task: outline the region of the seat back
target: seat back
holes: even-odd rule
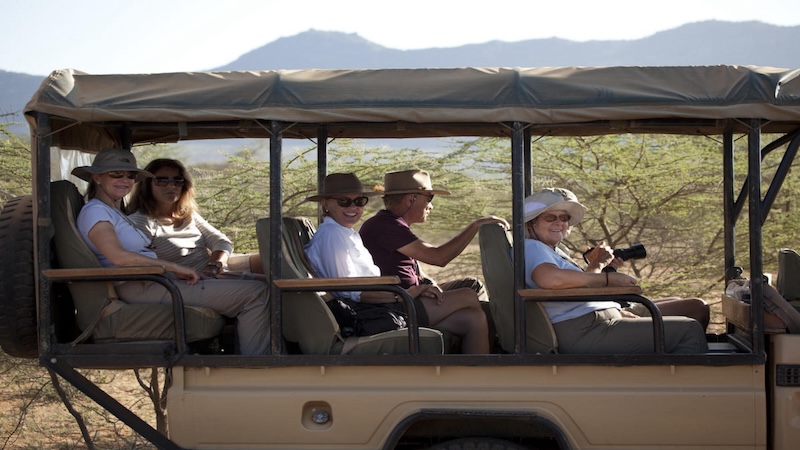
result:
[[[479,242],[483,274],[489,296],[490,307],[502,349],[507,352],[513,352],[515,339],[514,300],[515,285],[513,276],[514,272],[511,257],[512,240],[509,232],[501,224],[492,223],[482,225],[479,232]],[[556,351],[557,342],[552,325],[541,303],[526,302],[524,306],[526,317],[526,348],[529,353],[552,353]]]
[[[795,305],[795,307],[800,307],[800,255],[795,250],[789,249],[780,249],[778,256],[778,266],[777,289],[784,298]]]
[[[100,263],[79,234],[76,223],[76,219],[84,203],[83,198],[73,183],[65,180],[51,182],[51,211],[54,228],[53,244],[57,262],[60,268],[101,268]],[[70,282],[68,286],[75,305],[78,328],[85,331],[98,316],[109,301],[109,290],[107,282]]]
[[[363,355],[408,353],[408,329],[394,330],[367,336],[344,338],[340,333],[340,328],[320,293],[314,292],[284,292],[281,297],[283,335],[289,341],[297,343],[304,354],[363,354]],[[312,239],[315,229],[309,218],[284,217],[282,221],[282,279],[313,278],[313,272],[304,252],[304,246]],[[419,328],[420,354],[443,354],[443,337],[440,331],[427,328]],[[268,217],[257,220],[256,227],[260,253],[265,271],[270,274],[270,248],[269,244],[270,226]]]
[[[103,281],[85,282],[68,282],[68,288],[74,304],[77,324],[81,331],[90,333],[95,342],[114,342],[174,339],[173,312],[170,304],[129,304],[116,300],[116,293],[112,283]],[[77,217],[84,203],[83,198],[73,183],[64,180],[51,182],[51,210],[53,225],[53,246],[59,268],[82,269],[101,268],[100,263],[81,237],[76,224]],[[206,340],[220,335],[225,320],[218,314],[207,308],[185,307],[186,342]]]
[[[329,354],[339,336],[339,327],[334,317],[318,293],[312,292],[287,292],[282,294],[282,327],[284,336],[288,341],[297,343],[304,354]],[[282,223],[282,279],[311,278],[310,274],[301,262],[302,246],[313,236],[313,226],[308,219],[284,217]],[[270,269],[270,218],[261,218],[256,223],[257,237],[262,263],[266,273],[272,273]]]

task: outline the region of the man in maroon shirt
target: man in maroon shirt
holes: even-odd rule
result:
[[[495,216],[483,217],[472,222],[454,237],[440,246],[435,246],[420,239],[409,229],[411,224],[425,222],[433,207],[431,203],[435,195],[449,195],[448,190],[433,189],[428,172],[420,170],[408,170],[386,174],[384,178],[384,202],[385,208],[364,223],[360,230],[363,243],[373,256],[373,261],[380,269],[382,275],[395,275],[399,277],[404,288],[420,285],[431,286],[419,296],[429,316],[444,316],[448,321],[458,320],[466,323],[468,329],[490,327],[482,333],[494,336],[490,322],[486,320],[487,303],[479,301],[488,299],[482,282],[472,277],[448,282],[438,285],[421,272],[418,261],[442,267],[461,254],[484,223],[499,222],[508,227],[507,221]]]
[[[419,239],[410,229],[411,224],[425,222],[433,207],[432,202],[435,195],[449,195],[450,191],[433,188],[428,172],[420,170],[408,170],[385,174],[383,200],[386,207],[362,225],[360,232],[364,244],[372,255],[375,263],[381,270],[382,275],[395,275],[399,277],[404,288],[425,283],[436,284],[420,271],[418,261],[437,266],[444,267],[464,250],[484,223],[499,222],[509,227],[504,219],[494,216],[487,216],[473,221],[446,243],[436,246]],[[472,277],[440,284],[443,291],[469,286],[485,299],[485,292],[480,281]]]

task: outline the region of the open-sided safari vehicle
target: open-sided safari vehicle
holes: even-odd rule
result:
[[[800,435],[800,337],[772,318],[765,327],[761,227],[800,146],[800,82],[795,71],[754,66],[505,69],[321,70],[92,76],[67,69],[50,74],[25,109],[32,136],[33,195],[10,200],[0,216],[2,255],[0,315],[4,351],[15,356],[36,357],[160,448],[231,449],[302,449],[481,448],[529,449],[648,448],[796,448]],[[416,327],[412,314],[411,328],[355,342],[344,338],[316,292],[340,289],[386,289],[404,296],[395,279],[309,279],[297,250],[313,230],[310,222],[282,217],[282,144],[285,137],[316,140],[320,180],[327,171],[327,144],[331,138],[411,138],[496,136],[510,141],[513,222],[510,238],[497,227],[485,226],[479,237],[491,308],[503,351],[485,356],[445,353],[440,331]],[[712,337],[712,352],[690,356],[660,353],[663,336],[658,311],[638,290],[532,291],[524,289],[522,202],[532,185],[531,140],[538,136],[581,136],[648,133],[717,136],[721,142],[718,177],[724,185],[725,277],[738,265],[746,267],[753,281],[750,304],[727,298],[728,332]],[[109,302],[114,281],[140,278],[170,284],[156,269],[100,269],[76,239],[72,221],[82,201],[66,174],[104,147],[132,148],[139,144],[233,138],[269,140],[270,172],[269,216],[258,223],[261,254],[269,270],[271,352],[261,357],[196,351],[217,337],[224,324],[220,316],[182,307],[178,292],[172,306],[146,307]],[[550,326],[539,305],[557,294],[567,301],[606,296],[644,302],[654,313],[655,353],[643,355],[594,355],[560,354]],[[162,436],[74,370],[82,368],[169,367],[173,381],[168,397],[169,437]],[[778,148],[785,155],[766,193],[762,193],[761,157]],[[745,211],[748,218],[749,261],[736,261],[735,226]],[[745,184],[734,185],[734,156],[748,160]],[[748,152],[734,155],[734,138],[746,137]],[[296,344],[301,353],[287,351],[288,342]],[[777,139],[762,145],[766,132]]]

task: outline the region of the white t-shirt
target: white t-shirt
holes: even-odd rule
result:
[[[562,269],[582,272],[582,269],[563,258],[554,250],[545,244],[535,239],[525,239],[525,262],[526,284],[529,288],[539,288],[534,282],[530,275],[535,268],[541,264],[550,263]],[[543,305],[552,323],[557,323],[579,317],[590,312],[612,308],[621,308],[618,303],[611,301],[591,301],[589,302],[545,302]]]
[[[129,251],[142,254],[155,259],[157,255],[147,247],[152,243],[143,232],[137,229],[123,212],[106,204],[95,198],[90,200],[81,210],[77,218],[77,227],[82,238],[97,257],[102,267],[115,267],[99,251],[88,237],[88,232],[99,222],[108,222],[112,224],[123,248]]]
[[[305,247],[305,252],[310,263],[318,276],[327,278],[350,277],[380,276],[380,269],[374,263],[371,255],[364,245],[359,233],[350,228],[345,227],[339,224],[331,217],[326,217],[310,241]],[[336,292],[337,296],[349,298],[356,301],[360,301],[360,292]]]

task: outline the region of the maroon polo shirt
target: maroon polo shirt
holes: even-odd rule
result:
[[[399,249],[419,239],[411,230],[403,218],[385,209],[380,211],[365,222],[360,229],[360,235],[365,246],[372,255],[374,263],[380,268],[382,275],[387,276],[395,275],[399,277],[403,289],[420,284],[417,267],[417,261],[397,251]]]

